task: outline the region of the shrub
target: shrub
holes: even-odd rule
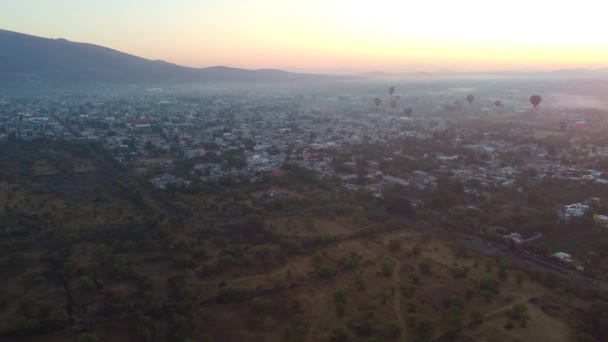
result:
[[[401,327],[399,323],[394,321],[392,322],[390,322],[387,326],[388,335],[392,338],[396,338],[401,335]]]
[[[332,328],[331,335],[331,341],[336,342],[340,342],[347,341],[349,337],[349,334],[347,329],[343,326],[339,325]]]
[[[466,267],[456,264],[452,266],[452,274],[454,277],[455,278],[459,279],[464,278],[467,276],[469,269]]]
[[[366,289],[367,285],[363,278],[362,278],[361,274],[360,274],[355,277],[355,286],[359,291],[363,291]]]
[[[388,246],[389,250],[394,252],[395,251],[399,250],[401,247],[402,242],[401,239],[395,238],[393,238],[389,240]]]
[[[429,259],[425,259],[419,263],[419,269],[422,274],[430,274],[432,271],[432,264],[430,260]]]
[[[386,277],[390,277],[393,274],[393,270],[394,266],[391,262],[387,261],[383,261],[380,266],[380,274]]]

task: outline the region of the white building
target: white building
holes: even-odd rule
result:
[[[564,219],[566,219],[574,217],[580,217],[584,216],[589,209],[590,207],[587,205],[580,203],[577,203],[565,206],[564,210],[560,212],[560,217]]]

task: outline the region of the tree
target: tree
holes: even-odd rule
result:
[[[409,283],[401,286],[401,290],[403,294],[406,298],[412,298],[414,295],[417,289],[417,287],[415,284]]]
[[[483,322],[484,319],[483,314],[480,309],[476,307],[471,310],[469,314],[471,320],[473,324],[478,324],[482,322]]]
[[[431,208],[436,209],[442,212],[446,212],[449,208],[459,203],[460,198],[453,193],[440,190],[436,190],[438,191],[433,192],[430,199],[429,203]]]
[[[416,328],[417,324],[417,318],[415,314],[408,314],[406,321],[407,327],[413,330]]]
[[[97,342],[97,337],[95,333],[80,333],[77,338],[77,342]]]
[[[528,313],[528,309],[526,305],[524,304],[517,304],[510,310],[508,314],[511,319],[516,321],[520,321],[523,328],[524,327],[525,327],[530,317]]]
[[[468,252],[467,248],[462,242],[458,242],[455,247],[455,253],[457,257],[464,258],[468,258]]]
[[[355,278],[355,286],[359,291],[363,291],[366,289],[367,285],[361,274],[358,274]]]
[[[484,277],[479,280],[479,286],[480,290],[485,290],[490,291],[496,295],[499,291],[499,282],[495,279],[491,277],[487,276]]]
[[[87,275],[84,275],[79,278],[78,278],[76,286],[78,291],[82,293],[87,293],[85,294],[91,293],[96,290],[96,286],[95,282],[92,277],[91,277]]]
[[[432,263],[429,259],[425,259],[419,263],[419,269],[422,274],[430,274],[432,271]]]
[[[250,214],[246,216],[246,225],[248,229],[255,232],[259,231],[263,229],[263,219],[260,215]]]
[[[598,337],[598,340],[605,340],[608,336],[608,302],[600,299],[595,299],[592,304],[587,314],[590,321],[590,330],[593,335]]]
[[[386,277],[390,277],[393,273],[393,271],[394,265],[390,262],[385,260],[381,262],[380,269],[380,274]]]
[[[273,288],[278,291],[283,290],[286,288],[287,288],[287,282],[284,276],[280,275],[281,276],[276,277],[274,281]]]
[[[136,327],[136,331],[137,335],[141,337],[143,340],[148,341],[150,340],[152,336],[152,332],[154,327],[154,323],[152,319],[148,316],[144,315],[140,315],[137,319]]]
[[[420,283],[421,278],[419,274],[414,272],[415,273],[411,273],[410,278],[410,283],[414,285],[419,285]]]
[[[306,321],[299,315],[295,315],[291,320],[286,333],[288,340],[293,341],[299,342],[301,341],[305,341],[308,334],[308,331],[310,324]]]
[[[52,329],[59,329],[63,328],[68,324],[69,320],[69,318],[67,314],[64,310],[55,310],[50,313],[50,314],[47,320],[43,323],[47,326]]]
[[[343,342],[348,340],[349,339],[349,335],[348,331],[344,326],[340,325],[334,327],[331,332],[331,341],[336,342]]]
[[[179,253],[173,257],[173,261],[175,265],[182,268],[193,267],[196,263],[194,258],[190,253],[182,252],[180,253]]]
[[[389,241],[388,246],[389,250],[393,252],[394,252],[400,249],[401,247],[401,243],[402,243],[401,239],[397,238],[391,238]]]
[[[343,257],[340,261],[340,263],[344,268],[349,269],[353,269],[359,266],[362,256],[358,253],[356,251],[352,251],[348,256]]]
[[[467,276],[469,270],[468,267],[463,266],[456,264],[452,266],[452,274],[455,278],[459,279],[464,278]]]
[[[406,304],[406,308],[407,312],[413,314],[417,312],[417,307],[416,303],[412,300],[408,300]]]
[[[252,307],[251,309],[253,314],[258,315],[266,314],[270,312],[272,308],[273,304],[273,303],[270,299],[264,298],[256,298],[252,300]]]
[[[388,335],[392,338],[396,338],[401,335],[401,327],[399,323],[400,322],[391,321],[393,322],[389,322],[389,323],[387,326]]]
[[[498,275],[497,275],[499,280],[503,282],[507,280],[508,276],[508,274],[506,264],[500,263],[499,264]]]
[[[449,340],[456,340],[460,334],[463,328],[463,324],[462,319],[460,315],[460,312],[457,311],[452,314],[452,316],[449,320],[447,329],[444,335],[445,338]]]
[[[309,230],[313,230],[315,228],[315,224],[313,219],[310,214],[306,213],[307,214],[304,214],[302,218],[304,227]]]
[[[413,207],[409,199],[406,198],[406,190],[404,186],[397,184],[383,192],[385,208],[390,214],[405,216],[411,214],[413,211]]]
[[[333,296],[334,303],[336,307],[336,311],[339,317],[344,316],[345,312],[346,308],[345,308],[347,300],[347,292],[344,288],[339,288],[334,291]]]
[[[431,319],[425,318],[423,318],[418,322],[416,330],[417,333],[416,340],[423,342],[427,342],[432,340],[433,335],[434,331],[434,323]]]
[[[114,255],[112,264],[110,272],[113,276],[118,279],[123,279],[129,277],[133,273],[129,259],[124,255]]]
[[[412,248],[411,254],[415,256],[420,255],[422,251],[422,246],[419,244],[415,244]]]

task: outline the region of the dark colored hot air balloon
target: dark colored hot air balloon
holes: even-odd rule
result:
[[[394,100],[390,102],[390,105],[394,110],[397,106],[397,102]]]
[[[496,100],[494,103],[496,107],[500,107],[502,105],[502,101],[500,100]]]
[[[392,97],[395,91],[395,87],[393,86],[392,85],[389,89],[389,93]]]
[[[443,105],[444,110],[448,111],[449,112],[456,111],[460,111],[463,109],[462,104],[460,101],[455,101],[451,104],[447,104]]]
[[[561,131],[565,131],[567,129],[568,125],[566,121],[564,120],[560,122],[559,127]]]
[[[380,98],[376,98],[375,97],[374,102],[377,108],[381,103],[382,102]]]
[[[541,96],[539,95],[533,95],[530,97],[530,101],[535,109],[536,107],[537,109],[538,104],[540,104],[542,100]]]
[[[473,102],[475,97],[473,96],[475,95],[470,94],[468,96],[467,94],[466,100],[468,101],[469,105],[472,105]]]
[[[461,102],[459,101],[454,101],[454,110],[458,111],[462,111],[463,110],[463,106]]]
[[[408,115],[406,116],[411,116],[412,112],[413,114],[413,109],[411,107],[408,107],[404,108],[404,114]]]
[[[398,102],[400,100],[401,96],[397,95],[396,97],[395,95],[395,98]]]

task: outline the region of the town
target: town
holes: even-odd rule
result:
[[[608,48],[604,1],[582,0],[575,3],[540,1],[282,1],[0,0],[0,288],[0,341],[145,342],[167,341],[340,342],[608,341]]]
[[[354,95],[321,96],[302,89],[275,90],[267,89],[232,95],[213,94],[198,96],[156,89],[147,89],[139,96],[123,98],[106,95],[72,98],[44,98],[34,101],[7,99],[0,101],[0,140],[21,139],[66,139],[99,144],[118,161],[149,181],[155,188],[188,187],[194,182],[215,183],[262,183],[283,175],[286,164],[311,170],[322,180],[338,184],[354,192],[365,192],[381,201],[397,186],[406,194],[408,205],[415,207],[433,205],[435,209],[452,213],[458,211],[493,212],[489,204],[506,208],[523,205],[510,197],[540,196],[529,191],[552,180],[604,190],[608,183],[608,141],[600,133],[608,121],[608,113],[597,110],[551,107],[534,111],[516,96],[485,105],[472,102],[463,106],[462,89],[452,87],[437,99],[434,91],[414,93],[414,95],[380,94],[375,98],[357,88]],[[523,208],[535,213],[554,212],[555,224],[590,217],[589,224],[604,227],[608,221],[601,205],[601,192],[578,195],[574,203],[533,199]],[[531,246],[536,251],[538,242],[552,238],[528,222],[526,228],[511,224],[499,230],[509,247]],[[542,250],[542,256],[552,256],[558,263],[581,272],[590,261],[589,254],[572,256],[568,249]],[[437,187],[445,187],[446,180],[457,182],[463,196],[447,195],[440,199],[429,198],[428,194],[440,192]],[[475,227],[479,231],[496,232],[496,227]]]

